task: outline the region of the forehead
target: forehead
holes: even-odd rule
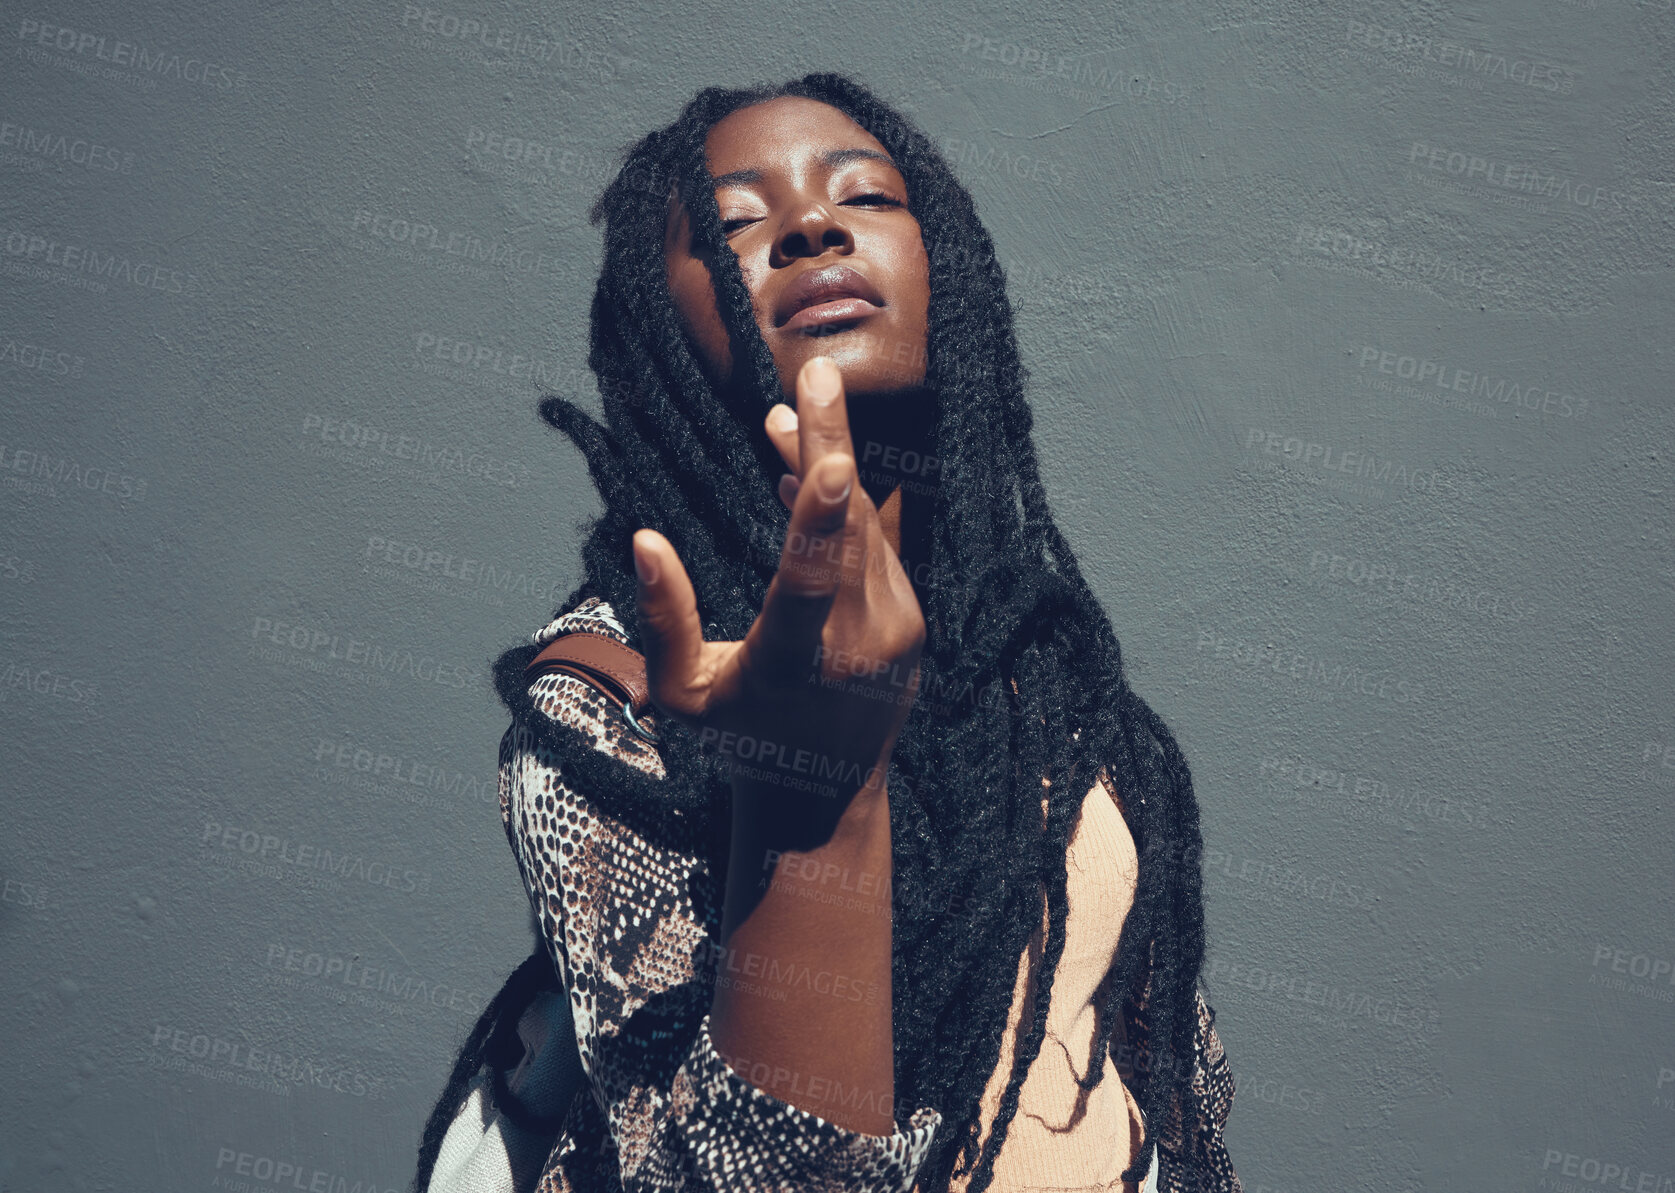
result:
[[[863,148],[885,153],[883,145],[850,117],[831,105],[802,97],[781,97],[734,111],[711,128],[706,138],[706,157],[712,175],[718,176],[742,170],[801,172],[816,165],[825,152],[836,149]]]

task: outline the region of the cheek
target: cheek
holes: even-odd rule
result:
[[[750,255],[740,256],[739,266],[743,282],[751,300],[753,313],[760,328],[768,321],[764,311],[763,300],[760,291],[761,283],[767,272],[766,264]]]
[[[929,296],[929,270],[928,257],[916,228],[913,236],[899,245],[899,261],[901,261],[901,276],[913,298],[914,318],[922,323],[928,310]]]
[[[726,374],[731,366],[728,339],[711,284],[708,272],[700,262],[689,258],[672,269],[670,281],[671,293],[686,328],[697,344],[703,361],[713,374]]]

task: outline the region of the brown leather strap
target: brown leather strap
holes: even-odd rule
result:
[[[614,699],[626,703],[636,718],[648,710],[650,701],[645,659],[640,653],[608,636],[586,631],[574,631],[557,637],[535,656],[526,669],[525,680],[526,684],[543,675],[556,672],[572,675],[592,683]]]

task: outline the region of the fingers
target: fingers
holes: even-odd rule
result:
[[[765,417],[765,431],[789,470],[779,481],[779,497],[788,508],[793,508],[804,472],[803,461],[817,462],[821,457],[834,451],[854,455],[848,423],[840,370],[828,357],[816,357],[805,363],[798,376],[797,387],[799,408],[810,407],[812,423],[806,423],[798,411],[783,403],[775,404]],[[805,426],[812,428],[805,434]]]
[[[778,492],[781,502],[789,509],[794,508],[795,499],[801,483],[800,450],[797,430],[799,421],[796,412],[788,405],[779,402],[773,406],[765,417],[765,427],[769,438],[789,470],[780,477]]]
[[[791,474],[800,477],[802,473],[799,460],[800,452],[798,440],[798,417],[795,410],[783,403],[777,403],[770,410],[765,419],[765,425],[770,441],[779,452]]]
[[[816,663],[827,615],[848,574],[857,570],[863,561],[850,558],[863,550],[847,532],[856,491],[854,461],[850,457],[839,455],[821,460],[797,494],[778,570],[769,588],[761,614],[746,638],[744,648],[752,668],[779,682],[796,682]]]
[[[678,715],[696,715],[696,684],[704,643],[693,586],[671,543],[655,530],[641,529],[633,535],[632,546],[638,582],[636,601],[642,651],[645,656],[650,694],[659,708]]]
[[[854,453],[847,416],[844,388],[840,371],[829,357],[819,356],[808,361],[799,372],[797,381],[799,461],[805,466],[797,475],[804,476],[826,455],[839,452],[854,461]]]

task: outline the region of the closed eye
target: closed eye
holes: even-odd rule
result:
[[[881,192],[872,192],[842,201],[844,205],[857,205],[902,207],[903,202]],[[721,220],[721,227],[724,237],[739,229],[757,221],[762,217],[739,217]]]

